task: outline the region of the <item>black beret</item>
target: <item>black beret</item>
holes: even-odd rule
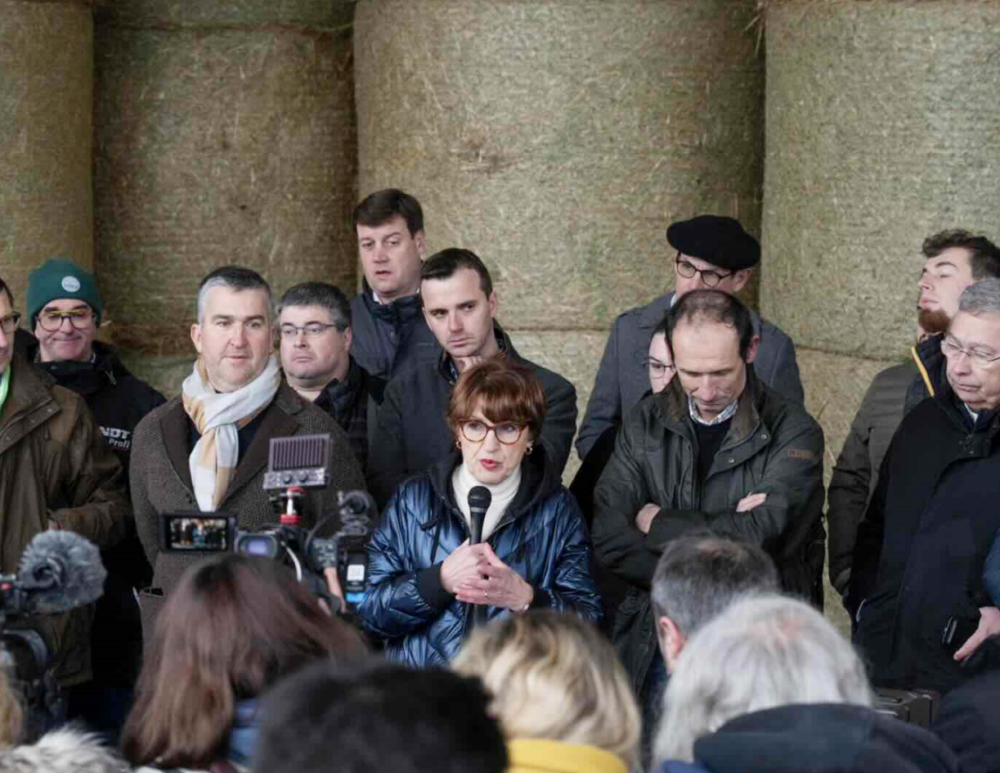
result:
[[[761,252],[759,241],[746,232],[738,221],[729,217],[710,215],[703,215],[687,220],[673,223],[667,230],[666,234],[669,244],[685,255],[702,259],[720,268],[731,271],[737,271],[755,266],[760,262]]]

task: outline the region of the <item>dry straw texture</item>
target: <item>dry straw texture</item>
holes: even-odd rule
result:
[[[92,53],[93,28],[90,9],[82,5],[0,1],[0,137],[4,138],[0,146],[0,276],[10,283],[20,306],[23,302],[30,270],[54,254],[68,254],[85,266],[91,265],[93,252],[91,151],[92,143]]]
[[[199,278],[215,267],[234,262],[260,270],[278,294],[295,282],[321,278],[351,288],[355,281],[355,249],[349,223],[356,196],[356,129],[353,108],[350,30],[341,23],[337,32],[295,26],[191,29],[171,27],[179,4],[163,4],[168,18],[146,30],[123,25],[105,16],[98,30],[95,178],[99,282],[109,307],[114,341],[135,353],[162,356],[191,353],[189,331]],[[347,19],[350,8],[326,3],[331,29]],[[248,22],[256,22],[263,4],[229,3],[229,10],[248,7]],[[318,3],[303,2],[303,8],[313,14]]]
[[[964,227],[999,237],[1000,176],[1000,3],[965,0],[921,1],[770,0],[766,16],[767,76],[767,143],[765,189],[764,242],[767,273],[761,296],[763,314],[787,331],[798,344],[845,354],[898,359],[912,342],[917,279],[922,260],[920,246],[924,236],[945,227]]]
[[[175,26],[201,28],[219,26],[298,25],[316,28],[337,29],[349,23],[352,3],[342,0],[96,0],[98,18],[124,25],[135,25],[143,28]]]
[[[606,329],[617,313],[663,293],[669,277],[664,229],[672,220],[707,212],[738,215],[752,231],[759,231],[763,108],[763,60],[755,53],[754,3],[730,0],[538,0],[361,0],[355,18],[356,95],[358,108],[361,194],[391,185],[413,191],[425,206],[430,250],[457,245],[476,250],[493,271],[505,323],[512,329]]]

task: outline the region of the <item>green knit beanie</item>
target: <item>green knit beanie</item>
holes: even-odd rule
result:
[[[36,327],[37,316],[47,303],[58,299],[79,299],[88,304],[94,312],[96,325],[100,324],[103,307],[93,275],[67,258],[57,257],[51,259],[30,274],[27,296],[27,310],[32,332]]]

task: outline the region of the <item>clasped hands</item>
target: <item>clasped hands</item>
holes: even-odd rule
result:
[[[642,507],[635,517],[635,526],[644,534],[648,534],[653,520],[657,516],[661,509],[657,504],[648,503]],[[767,497],[767,493],[751,493],[740,500],[737,505],[736,512],[741,513],[748,512],[765,503]]]
[[[487,543],[478,543],[471,546],[467,540],[443,562],[440,572],[442,584],[448,592],[454,594],[460,602],[494,606],[517,610],[522,609],[533,600],[534,589],[515,571],[501,561]]]

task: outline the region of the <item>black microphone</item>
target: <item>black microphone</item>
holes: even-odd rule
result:
[[[20,613],[27,615],[43,615],[59,613],[94,602],[102,595],[107,572],[103,566],[98,548],[85,538],[73,532],[52,530],[39,533],[30,542],[20,560],[16,581],[23,594],[24,603]]]
[[[475,486],[470,491],[468,497],[468,503],[470,510],[470,544],[480,543],[482,539],[482,533],[485,516],[492,499],[491,491],[483,486]]]

